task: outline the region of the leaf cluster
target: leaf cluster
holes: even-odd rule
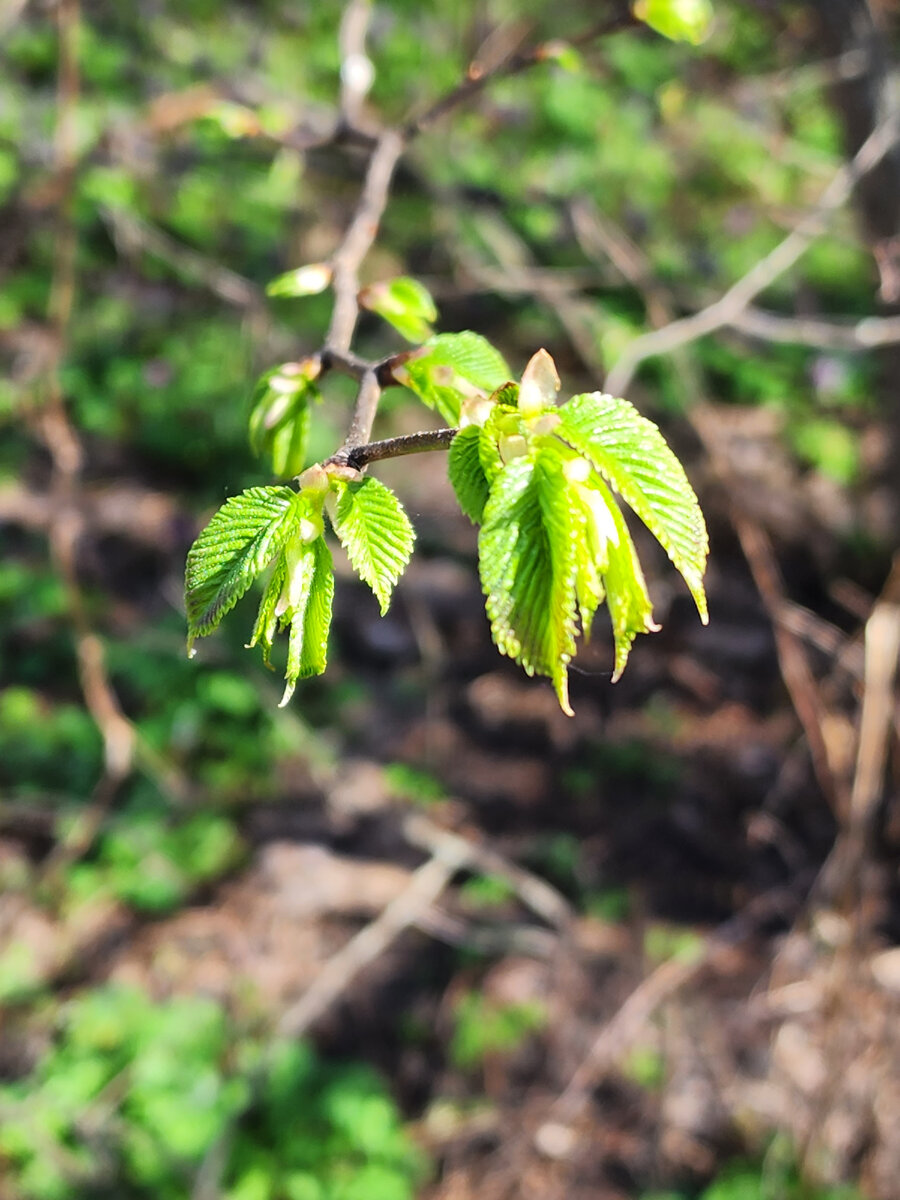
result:
[[[637,413],[627,401],[599,393],[577,395],[558,407],[553,403],[559,383],[550,357],[543,350],[531,360],[520,385],[507,385],[493,394],[482,423],[463,427],[451,444],[448,473],[464,513],[479,526],[480,571],[493,638],[500,651],[522,665],[527,673],[550,676],[563,709],[570,714],[567,675],[579,632],[589,638],[595,613],[604,599],[609,610],[615,643],[614,680],[622,674],[635,635],[655,629],[650,598],[632,538],[613,493],[619,496],[653,533],[687,583],[703,620],[708,619],[703,583],[708,544],[702,513],[682,468],[655,425]]]

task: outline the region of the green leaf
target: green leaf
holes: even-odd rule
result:
[[[484,524],[479,537],[480,572],[493,639],[501,652],[519,662],[529,675],[536,672],[551,677],[564,712],[571,715],[567,691],[567,666],[575,652],[576,615],[574,518],[568,504],[561,456],[542,448],[535,457],[515,458],[495,479],[484,513]]]
[[[266,666],[271,667],[270,654],[279,622],[277,608],[284,586],[287,568],[284,552],[278,555],[261,599],[251,639],[246,648],[250,649],[259,644],[263,647],[263,658]]]
[[[305,467],[311,419],[309,404],[305,397],[296,401],[289,419],[282,422],[274,432],[269,445],[269,452],[274,476],[281,478],[290,478],[299,474]]]
[[[254,579],[261,573],[287,540],[295,514],[296,493],[286,487],[251,488],[230,499],[218,511],[193,544],[187,558],[185,581],[185,600],[189,631],[188,647],[189,651],[196,637],[210,633],[245,593]]]
[[[681,465],[654,424],[639,414],[629,402],[599,392],[575,396],[560,409],[561,421],[556,431],[557,435],[587,458],[635,512],[662,545],[688,585],[704,624],[708,619],[703,579],[708,551],[708,539],[705,523],[695,495]]]
[[[448,474],[461,508],[473,523],[480,523],[489,494],[489,484],[481,459],[482,428],[472,425],[460,430],[451,443],[448,458]]]
[[[635,0],[633,10],[636,17],[664,36],[675,41],[685,41],[695,45],[701,43],[708,35],[714,14],[710,0]]]
[[[569,504],[575,518],[576,540],[576,563],[575,590],[583,634],[587,641],[590,637],[594,615],[606,595],[602,575],[609,562],[609,527],[613,525],[611,515],[603,513],[601,496],[595,491],[570,481],[568,492]]]
[[[332,495],[326,503],[333,527],[357,574],[371,587],[379,602],[382,616],[388,611],[392,590],[410,558],[414,542],[414,531],[402,506],[392,491],[377,479],[367,476],[361,480],[339,485],[337,493]]]
[[[437,310],[431,295],[421,283],[409,277],[398,277],[392,280],[374,284],[362,289],[359,296],[360,305],[384,318],[407,340],[414,343],[421,343],[432,335],[432,324],[437,318]]]
[[[283,707],[291,700],[298,679],[324,673],[327,661],[327,641],[331,623],[334,582],[332,558],[323,538],[319,537],[311,543],[293,543],[286,552],[285,589],[281,594],[287,606],[281,622],[290,624],[285,691],[279,706]]]
[[[275,475],[285,478],[297,475],[305,464],[310,422],[310,404],[320,396],[313,382],[319,372],[319,362],[309,359],[299,363],[286,363],[267,372],[261,379],[254,393],[254,406],[250,416],[249,429],[251,447],[257,455],[267,455]]]
[[[657,631],[660,627],[652,621],[652,605],[638,556],[624,518],[613,497],[602,481],[595,477],[591,484],[600,494],[615,526],[616,538],[607,542],[607,564],[603,574],[607,605],[610,613],[615,644],[614,683],[619,679],[626,665],[634,638],[637,634]]]
[[[412,391],[427,405],[438,412],[451,426],[459,423],[462,404],[465,400],[489,396],[509,380],[510,371],[503,357],[486,339],[470,331],[438,335],[394,371],[394,378]]]
[[[331,282],[332,268],[328,263],[314,263],[289,271],[273,279],[266,287],[266,293],[273,297],[299,297],[318,294],[325,290]]]

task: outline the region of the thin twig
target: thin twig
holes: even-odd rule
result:
[[[801,317],[789,317],[750,307],[730,317],[728,323],[731,327],[754,338],[774,343],[802,345],[827,351],[860,351],[900,343],[900,316],[880,317],[868,317],[854,323]]]
[[[796,263],[815,239],[826,230],[828,218],[847,201],[860,179],[880,162],[896,142],[900,128],[900,113],[894,112],[871,133],[852,160],[840,168],[824,191],[816,207],[768,254],[759,261],[715,302],[698,312],[640,336],[628,345],[607,376],[606,390],[622,395],[628,388],[639,365],[649,358],[672,351],[730,324],[760,294]]]
[[[335,303],[325,345],[327,350],[345,353],[350,350],[358,316],[359,267],[374,242],[385,209],[393,173],[405,147],[403,136],[394,130],[387,130],[379,138],[370,158],[356,211],[343,239],[331,260]]]
[[[411,138],[426,130],[450,111],[471,99],[500,77],[509,78],[553,58],[553,47],[543,43],[518,52],[512,52],[487,71],[477,62],[472,63],[462,81],[418,116],[408,121],[404,128],[405,137]],[[639,23],[629,8],[620,7],[619,11],[588,28],[567,42],[575,46],[583,46],[619,31],[637,26]]]
[[[398,128],[384,130],[374,143],[354,217],[331,260],[334,307],[322,354],[323,362],[349,355],[359,314],[359,269],[377,235],[386,205],[394,172],[410,141],[433,125],[442,116],[483,90],[490,82],[519,73],[552,58],[553,47],[543,43],[525,50],[508,54],[488,70],[473,62],[463,81],[424,112]],[[346,439],[336,458],[369,442],[384,381],[374,370],[362,369],[358,393]],[[368,23],[367,4],[352,0],[346,12],[342,35],[345,53],[365,57],[365,35]],[[583,45],[638,23],[628,7],[620,5],[613,15],[583,31],[571,44]],[[344,107],[349,95],[342,93]]]
[[[447,449],[459,430],[454,427],[419,432],[356,446],[337,452],[328,462],[333,464],[344,465],[361,470],[370,463],[407,455]]]
[[[405,834],[409,841],[434,853],[445,851],[461,855],[467,864],[487,874],[503,878],[512,888],[523,903],[551,926],[564,931],[571,926],[575,914],[564,896],[543,879],[508,859],[490,846],[479,844],[445,829],[423,816],[410,817],[405,826]]]
[[[278,1036],[294,1038],[302,1037],[332,1005],[362,970],[378,959],[403,932],[422,918],[467,860],[467,847],[444,844],[436,849],[431,858],[416,870],[404,891],[386,906],[377,918],[362,929],[324,965],[306,992],[283,1013],[277,1024]]]
[[[552,1104],[538,1135],[549,1126],[570,1124],[587,1105],[596,1086],[616,1065],[643,1031],[659,1008],[708,967],[714,966],[717,956],[731,947],[747,940],[775,915],[795,909],[810,881],[804,878],[784,887],[773,888],[749,903],[736,915],[720,925],[707,936],[689,961],[672,959],[663,963],[641,981],[612,1018],[603,1026],[564,1089]]]

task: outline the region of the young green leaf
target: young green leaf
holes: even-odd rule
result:
[[[611,494],[601,480],[595,477],[591,482],[591,487],[597,490],[615,527],[617,538],[608,540],[607,547],[608,556],[603,578],[612,625],[615,644],[614,683],[620,678],[628,659],[635,634],[656,631],[660,628],[652,620],[652,606],[637,553],[623,516]]]
[[[448,458],[448,474],[461,508],[473,523],[481,523],[490,488],[481,459],[482,428],[471,425],[458,432],[451,443]]]
[[[710,0],[635,0],[633,10],[636,17],[665,37],[675,41],[684,41],[697,45],[708,36],[714,13]]]
[[[250,642],[245,645],[249,649],[261,644],[263,651],[265,665],[271,667],[270,654],[279,623],[278,603],[285,585],[287,565],[283,549],[276,559],[269,579],[262,596]]]
[[[378,600],[383,616],[388,610],[392,590],[410,558],[415,535],[404,509],[392,491],[374,477],[367,476],[358,481],[338,485],[337,491],[325,502],[332,525],[356,572],[372,589]]]
[[[493,639],[501,652],[519,662],[529,675],[536,672],[552,678],[562,709],[571,716],[567,688],[567,666],[575,652],[576,614],[575,579],[576,572],[573,515],[568,505],[561,455],[543,449],[535,456],[515,458],[495,479],[484,513],[484,524],[479,536],[480,572]]]
[[[376,313],[389,322],[407,341],[420,344],[432,335],[432,324],[437,318],[437,309],[431,296],[425,287],[416,280],[408,277],[398,277],[389,281],[373,284],[363,289],[359,295],[359,305]]]
[[[319,372],[319,362],[309,359],[299,363],[287,363],[268,372],[261,378],[254,393],[254,406],[250,416],[249,429],[251,447],[257,455],[268,454],[275,475],[285,478],[298,474],[304,468],[310,423],[310,404],[320,396],[313,382]]]
[[[273,297],[299,297],[321,293],[328,287],[332,277],[332,267],[326,263],[314,263],[287,272],[273,279],[266,287],[266,294]]]
[[[451,425],[459,424],[463,402],[470,399],[489,396],[509,379],[509,369],[501,354],[484,338],[470,331],[438,335],[393,372],[397,382],[409,388],[427,405],[437,411]]]
[[[185,581],[185,600],[189,632],[188,647],[190,651],[195,639],[212,631],[279,551],[287,539],[295,514],[296,493],[285,487],[251,488],[226,501],[195,541],[188,554]]]
[[[334,579],[331,555],[322,536],[310,543],[294,542],[285,552],[285,582],[281,601],[286,605],[280,621],[290,626],[286,672],[286,688],[279,707],[284,707],[292,697],[298,680],[325,672],[327,658],[327,642],[332,616]]]
[[[560,409],[561,421],[556,430],[557,435],[587,458],[635,512],[662,545],[688,585],[704,624],[708,619],[703,579],[708,551],[708,539],[705,523],[695,495],[681,465],[654,424],[639,414],[629,402],[599,392],[575,396]]]

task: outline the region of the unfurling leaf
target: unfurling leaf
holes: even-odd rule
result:
[[[617,535],[607,541],[607,563],[602,575],[607,604],[611,618],[615,647],[613,683],[619,679],[626,665],[632,643],[636,634],[656,631],[660,628],[652,620],[652,606],[637,553],[623,516],[617,505],[601,480],[595,478],[592,483],[613,523]]]
[[[266,287],[266,293],[273,297],[299,297],[321,293],[328,287],[332,278],[332,269],[329,263],[314,263],[289,271],[273,279]]]
[[[226,501],[195,541],[186,559],[185,598],[189,633],[188,644],[189,651],[196,638],[212,631],[223,617],[245,593],[255,578],[262,573],[287,540],[295,517],[296,492],[283,487],[249,489]]]
[[[509,369],[501,354],[484,337],[469,331],[438,335],[428,342],[402,365],[394,370],[395,381],[409,388],[427,405],[438,412],[451,425],[459,424],[463,402],[488,398],[509,379]]]
[[[554,405],[560,386],[560,381],[553,359],[545,349],[541,349],[531,358],[523,374],[518,394],[518,408],[524,417],[535,417],[544,409]]]
[[[371,588],[379,602],[382,615],[387,612],[393,588],[405,568],[412,552],[415,535],[404,509],[392,491],[377,479],[367,476],[358,481],[336,483],[336,490],[325,503],[334,529],[355,571]]]
[[[484,523],[479,538],[480,571],[493,638],[500,651],[521,664],[529,675],[538,672],[552,678],[562,709],[571,716],[567,686],[567,666],[575,652],[576,617],[574,516],[568,505],[561,456],[548,449],[540,449],[535,458],[521,457],[509,464],[496,479],[484,512]]]
[[[292,542],[283,553],[285,564],[281,595],[274,611],[282,626],[290,628],[286,672],[286,688],[279,706],[284,707],[290,700],[299,679],[324,673],[327,660],[327,641],[331,623],[334,582],[332,558],[322,536],[311,542]]]
[[[560,409],[561,421],[556,431],[557,435],[584,456],[634,511],[662,545],[687,584],[704,624],[708,618],[703,579],[708,551],[708,539],[705,523],[695,495],[681,465],[654,424],[639,414],[629,402],[600,393],[575,396]]]
[[[448,474],[461,508],[473,523],[481,522],[490,487],[481,459],[480,448],[482,429],[475,425],[470,425],[459,432],[451,443],[448,459]]]
[[[390,323],[407,340],[414,343],[422,343],[432,335],[432,324],[437,318],[437,311],[433,299],[425,287],[416,280],[408,277],[398,277],[389,281],[369,285],[359,293],[359,302],[362,307],[374,312]]]
[[[254,394],[254,404],[249,423],[251,449],[258,455],[268,454],[275,475],[286,478],[297,475],[305,466],[310,420],[310,404],[320,397],[314,381],[321,369],[317,359],[308,359],[301,362],[284,364],[267,372],[260,380]]]
[[[675,41],[684,41],[697,45],[708,36],[714,13],[710,0],[635,0],[633,7],[634,15],[663,36]]]

